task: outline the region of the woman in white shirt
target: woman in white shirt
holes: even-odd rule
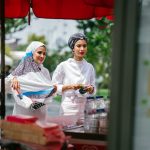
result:
[[[34,41],[27,47],[26,52],[26,54],[22,59],[18,66],[17,67],[6,79],[6,92],[7,92],[11,91],[14,97],[15,101],[13,112],[13,115],[26,115],[38,117],[39,121],[43,122],[46,120],[47,110],[47,105],[45,105],[51,101],[50,95],[51,97],[51,92],[54,92],[57,88],[51,84],[51,78],[48,69],[46,69],[43,65],[46,55],[46,48],[44,44],[40,42],[36,41]]]
[[[54,72],[52,79],[52,82],[56,84],[57,86],[57,93],[61,95],[62,95],[62,100],[60,110],[60,115],[71,115],[78,116],[77,122],[83,122],[84,114],[84,110],[86,99],[86,97],[91,95],[95,93],[96,88],[95,87],[95,71],[93,66],[84,59],[85,54],[86,56],[87,50],[87,39],[85,35],[80,33],[77,33],[72,35],[69,39],[68,44],[71,49],[72,49],[73,57],[59,64]],[[85,94],[80,94],[79,90],[82,86],[86,92]]]

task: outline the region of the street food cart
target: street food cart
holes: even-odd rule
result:
[[[1,15],[1,48],[1,99],[1,109],[0,107],[1,113],[0,111],[1,119],[5,119],[5,76],[4,74],[5,70],[4,65],[5,67],[5,57],[4,59],[5,51],[5,18],[23,18],[27,16],[28,14],[29,23],[30,25],[30,9],[32,8],[33,12],[36,16],[40,18],[59,19],[73,19],[77,20],[80,19],[84,19],[99,18],[105,16],[109,16],[109,17],[113,15],[113,7],[114,3],[113,0],[104,0],[100,1],[86,0],[75,0],[77,1],[64,0],[60,2],[59,0],[54,1],[50,0],[17,0],[15,2],[12,0],[2,0],[0,5]],[[76,129],[69,129],[64,130],[65,135],[69,136],[72,138],[68,141],[72,144],[78,149],[88,149],[92,148],[94,149],[105,150],[107,145],[106,138],[106,132],[105,134],[99,133],[85,133],[83,129],[83,127],[80,127]]]
[[[66,129],[60,128],[62,127],[55,123],[48,123],[42,124],[37,121],[37,118],[29,116],[17,115],[9,115],[11,116],[6,116],[4,120],[1,120],[1,122],[0,126],[2,130],[1,145],[2,147],[6,147],[11,144],[13,145],[13,144],[19,147],[20,145],[23,147],[27,147],[39,150],[46,150],[65,149],[69,149],[67,150],[76,149],[85,149],[106,150],[107,146],[107,144],[106,140],[107,134],[106,132],[102,132],[98,134],[96,133],[86,133],[82,125]]]

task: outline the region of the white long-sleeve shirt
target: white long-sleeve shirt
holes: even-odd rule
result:
[[[85,103],[86,97],[90,95],[88,95],[82,96],[84,95],[79,94],[78,90],[70,90],[63,92],[62,93],[62,89],[63,85],[77,84],[90,85],[94,86],[94,89],[96,89],[95,86],[95,71],[92,65],[93,64],[88,63],[84,58],[82,61],[76,61],[75,59],[71,58],[69,58],[69,59],[59,64],[54,72],[52,79],[52,82],[58,86],[58,91],[57,89],[58,94],[62,95],[62,101],[60,111],[60,115],[79,115],[79,117],[83,117]]]
[[[24,96],[22,100],[21,101],[15,92],[11,87],[11,81],[14,77],[14,76],[10,74],[5,80],[5,87],[6,93],[10,93],[13,94],[15,100],[13,112],[13,115],[17,115],[19,114],[33,116],[37,117],[40,121],[45,121],[45,120],[47,116],[47,105],[41,107],[41,108],[34,111],[33,111],[29,108],[28,108],[31,104],[31,103],[35,101],[40,102],[48,103],[52,101],[52,99],[51,97],[45,98],[41,98],[35,99],[37,98],[31,98],[31,99],[25,96]],[[41,68],[40,72],[30,72],[27,74],[20,76],[16,76],[18,81],[19,81],[20,87],[21,88],[20,91],[37,91],[48,88],[52,85],[51,82],[51,78],[49,72],[45,67],[41,67]]]

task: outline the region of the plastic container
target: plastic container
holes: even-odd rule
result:
[[[87,97],[85,106],[84,115],[84,130],[85,132],[89,132],[90,128],[90,118],[89,115],[90,117],[90,112],[91,112],[94,99],[94,97]]]
[[[84,131],[87,133],[103,133],[107,131],[108,118],[107,115],[108,117],[106,110],[105,111],[106,107],[105,101],[103,97],[104,96],[96,96],[94,97],[87,97],[87,101],[85,107],[85,114],[84,127]]]
[[[110,97],[108,95],[107,98],[105,101],[105,106],[106,104],[105,110],[108,114],[110,110]]]
[[[108,113],[106,112],[104,112],[100,114],[99,119],[99,133],[107,133],[108,129]]]
[[[98,131],[100,133],[107,133],[108,129],[108,108],[107,104],[108,100],[106,99],[105,101],[103,96],[96,96],[97,104],[97,111],[99,112],[98,125],[99,123],[98,128],[99,128]]]

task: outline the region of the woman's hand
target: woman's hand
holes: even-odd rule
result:
[[[17,81],[17,77],[14,77],[11,82],[11,86],[14,90],[19,91],[20,89],[20,84],[18,80]]]
[[[84,89],[85,90],[88,92],[90,93],[88,94],[92,94],[94,91],[94,87],[91,85],[87,85],[89,86],[85,86]]]
[[[54,87],[54,92],[52,93],[56,93],[57,89],[57,85],[53,85]]]
[[[57,85],[53,85],[54,89],[53,89],[52,93],[50,93],[48,97],[51,96],[53,96],[57,91]]]

